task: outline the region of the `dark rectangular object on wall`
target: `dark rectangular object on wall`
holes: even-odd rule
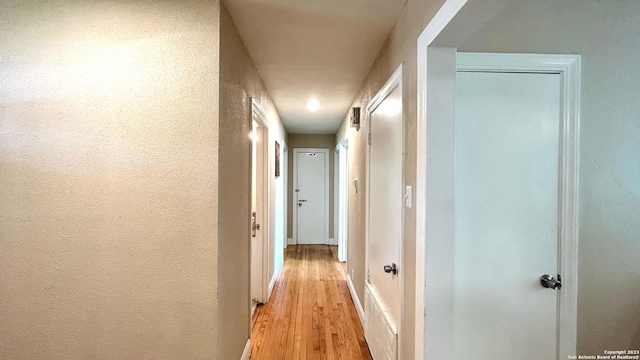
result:
[[[280,145],[276,140],[275,142],[275,176],[276,178],[280,177]]]
[[[361,108],[359,107],[352,107],[350,117],[350,126],[355,128],[359,130],[360,126],[360,112]]]

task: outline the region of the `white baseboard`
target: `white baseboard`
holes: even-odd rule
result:
[[[240,360],[250,360],[251,350],[251,339],[248,339],[243,352]]]
[[[280,273],[282,270],[284,266],[283,267],[283,263],[281,263],[279,268],[276,272],[275,270],[274,273],[270,281],[268,289],[267,298],[266,300],[269,301],[270,298],[274,287],[277,280],[280,275]]]
[[[326,244],[329,245],[337,245],[337,241],[333,238],[328,238]],[[288,238],[287,241],[287,245],[297,245],[294,239],[292,238]]]
[[[364,310],[359,299],[354,286],[351,279],[350,275],[347,275],[347,283],[349,290],[351,296],[353,301],[359,318],[362,326],[364,326]]]

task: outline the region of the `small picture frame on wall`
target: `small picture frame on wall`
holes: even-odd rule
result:
[[[280,176],[280,145],[278,141],[275,141],[275,178],[279,178]]]

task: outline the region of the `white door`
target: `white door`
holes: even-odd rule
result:
[[[251,248],[251,296],[255,303],[266,303],[265,294],[266,285],[264,279],[264,242],[268,240],[263,225],[266,219],[266,193],[265,189],[266,179],[266,167],[268,163],[266,157],[268,152],[265,147],[267,142],[267,133],[266,128],[262,126],[254,120],[253,122],[252,145],[252,168],[251,213],[252,217],[251,222],[250,236]]]
[[[454,205],[455,209],[454,320],[454,360],[479,359],[557,359],[558,290],[541,287],[540,276],[547,273],[557,279],[558,265],[558,234],[561,78],[559,74],[457,72],[456,98]]]
[[[400,86],[396,86],[370,113],[370,128],[371,136],[369,172],[369,206],[367,257],[367,264],[370,283],[383,311],[387,312],[393,327],[397,330],[400,323],[401,301],[401,287],[399,275],[389,272],[385,272],[385,266],[395,265],[400,272],[401,252],[403,207],[402,180],[403,147],[402,100]]]
[[[294,206],[296,214],[296,236],[297,244],[326,244],[328,239],[328,223],[327,219],[328,197],[328,149],[317,149],[309,150],[294,149],[295,161]]]

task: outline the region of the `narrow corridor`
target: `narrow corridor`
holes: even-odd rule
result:
[[[336,260],[337,247],[322,245],[299,245],[286,248],[284,266],[275,286],[269,302],[257,308],[253,317],[252,344],[251,360],[316,359],[345,359],[354,360],[371,358],[356,311],[347,286],[344,266]]]

